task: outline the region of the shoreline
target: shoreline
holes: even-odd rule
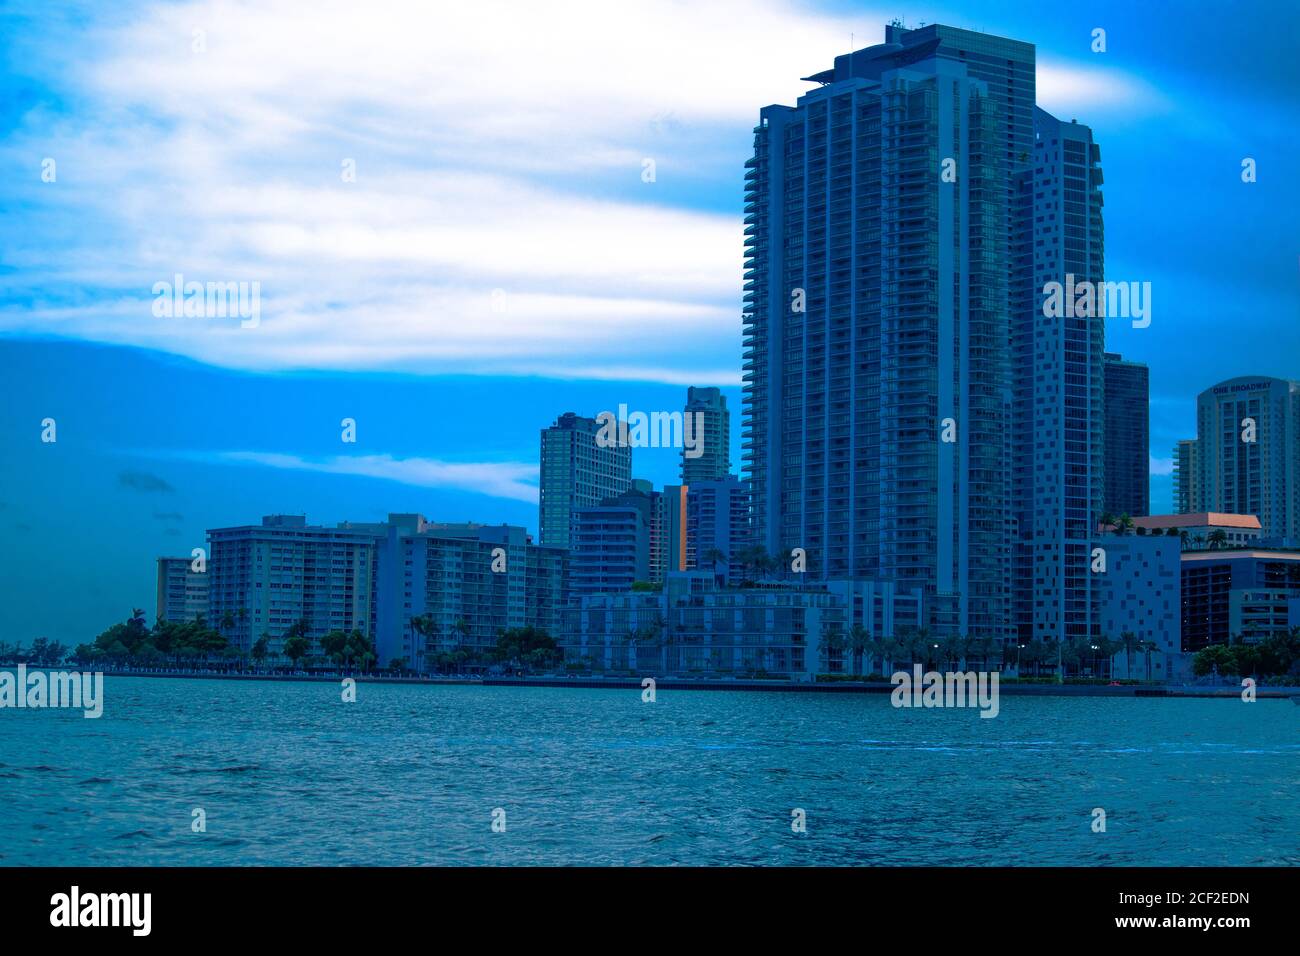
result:
[[[103,671],[104,677],[132,677],[169,679],[337,683],[349,677],[360,683],[429,686],[541,687],[595,689],[642,689],[641,678],[613,677],[528,677],[448,678],[396,677],[373,674],[341,674],[337,675],[124,671]],[[1092,684],[1021,684],[1011,680],[999,682],[999,694],[1030,696],[1149,698],[1209,698],[1240,699],[1242,686],[1232,684],[1213,686],[1198,685],[1130,684],[1115,686]],[[742,680],[655,678],[655,690],[734,691],[762,692],[890,694],[896,686],[888,681],[803,682],[747,679]],[[1256,688],[1257,699],[1286,699],[1300,695],[1300,686],[1262,686]]]

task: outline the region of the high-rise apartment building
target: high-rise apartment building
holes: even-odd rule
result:
[[[790,106],[763,108],[746,174],[746,262],[744,312],[744,467],[751,490],[755,542],[778,555],[804,547],[813,574],[886,580],[923,593],[930,627],[975,636],[1006,637],[1010,613],[1011,529],[1009,467],[1012,451],[1009,329],[1030,313],[1033,280],[1025,173],[1033,160],[1034,51],[1032,45],[936,25],[913,31],[891,24],[884,44],[837,57],[833,68],[808,79],[821,85]]]
[[[562,612],[568,551],[535,545],[523,527],[505,525],[449,524],[429,522],[420,514],[393,514],[388,517],[380,544],[377,592],[377,648],[381,667],[400,657],[411,669],[430,669],[433,654],[445,651],[465,651],[481,655],[495,646],[502,630],[532,626],[557,636]]]
[[[649,582],[651,578],[651,540],[656,511],[654,494],[640,482],[622,494],[608,498],[596,505],[579,509],[575,513],[569,570],[569,591],[573,595],[630,590],[635,582]]]
[[[192,621],[201,616],[206,618],[209,612],[208,603],[208,576],[206,571],[200,572],[193,569],[194,559],[189,557],[159,557],[157,561],[157,620],[179,622]]]
[[[649,580],[654,583],[662,583],[668,573],[684,571],[688,568],[688,488],[684,485],[667,485],[660,491],[653,491],[649,482],[644,482],[643,487],[651,496],[653,506],[650,539]],[[634,487],[642,484],[634,479]]]
[[[1177,480],[1180,511],[1185,498],[1188,512],[1217,512],[1258,516],[1266,538],[1300,539],[1300,383],[1256,375],[1227,380],[1202,392],[1197,398],[1197,437],[1193,452],[1188,455],[1189,472],[1184,470],[1181,441]]]
[[[541,459],[539,500],[540,542],[543,546],[570,548],[575,514],[579,509],[596,505],[606,498],[624,493],[631,483],[631,447],[627,443],[598,441],[602,426],[594,419],[582,417],[570,412],[559,416],[551,427],[541,430]]]
[[[1199,482],[1199,451],[1196,439],[1184,439],[1177,442],[1173,455],[1174,466],[1173,479],[1174,511],[1178,514],[1194,514],[1202,501]]]
[[[1035,309],[1028,319],[1012,323],[1014,423],[1011,439],[1015,533],[1015,617],[1020,640],[1091,640],[1100,636],[1100,590],[1090,565],[1093,534],[1103,508],[1105,435],[1104,319],[1098,315],[1057,314],[1045,305],[1050,285],[1098,283],[1104,280],[1100,152],[1087,125],[1063,122],[1036,106],[1033,111],[1032,222]]]
[[[698,423],[698,429],[692,424],[694,440],[700,444],[698,455],[691,449],[683,448],[681,467],[681,483],[688,486],[700,481],[719,480],[730,474],[730,415],[720,389],[713,387],[689,387],[684,412],[685,420]],[[694,457],[686,455],[690,450]]]
[[[1151,513],[1149,487],[1149,370],[1145,364],[1124,360],[1119,354],[1105,353],[1105,435],[1104,476],[1105,490],[1103,511],[1114,515],[1145,516]]]
[[[220,628],[232,646],[246,653],[263,634],[268,635],[271,654],[282,653],[285,633],[300,621],[306,621],[308,638],[314,651],[320,638],[334,629],[349,632],[356,629],[373,638],[375,631],[375,593],[378,545],[383,525],[325,527],[307,525],[304,516],[276,515],[264,517],[261,524],[208,530],[209,623]]]
[[[687,533],[686,568],[714,572],[725,580],[739,552],[747,544],[748,498],[743,485],[732,475],[722,480],[698,482],[690,486],[687,495]]]

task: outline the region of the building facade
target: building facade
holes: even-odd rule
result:
[[[209,622],[220,629],[232,646],[245,653],[265,634],[272,655],[282,654],[285,634],[300,621],[306,622],[306,635],[315,654],[322,636],[334,630],[359,630],[372,639],[375,633],[377,557],[381,526],[308,526],[304,516],[276,515],[264,517],[261,524],[208,530]]]
[[[643,487],[633,487],[622,494],[608,498],[596,505],[577,509],[570,556],[569,589],[574,594],[628,591],[635,582],[651,582],[651,542],[656,516],[655,495]]]
[[[688,458],[687,449],[683,448],[681,467],[681,483],[688,486],[701,481],[723,480],[730,472],[730,417],[725,398],[717,387],[689,387],[683,420],[699,422],[701,427],[695,430],[694,436],[700,447],[700,454]]]
[[[688,517],[688,488],[683,485],[667,485],[660,491],[654,491],[649,482],[644,482],[652,501],[652,519],[650,531],[649,581],[653,583],[662,583],[667,574],[686,570],[689,566]]]
[[[1258,519],[1252,515],[1237,515],[1213,513],[1194,513],[1188,514],[1146,516],[1133,518],[1134,532],[1159,535],[1172,533],[1180,539],[1184,548],[1195,549],[1210,547],[1237,547],[1251,545],[1262,537],[1262,529]]]
[[[1124,649],[1111,660],[1111,675],[1116,678],[1166,680],[1183,676],[1182,659],[1181,547],[1177,537],[1161,535],[1106,535],[1097,542],[1105,551],[1105,571],[1097,574],[1101,594],[1102,636],[1118,642],[1130,634],[1134,650]],[[1158,650],[1151,653],[1136,650],[1139,644],[1155,644]]]
[[[604,499],[623,493],[631,484],[631,447],[624,442],[598,442],[601,425],[595,420],[569,412],[558,417],[552,426],[541,430],[541,460],[539,501],[540,543],[545,546],[570,548],[576,512],[582,508],[597,505]]]
[[[179,622],[192,621],[201,616],[207,618],[209,613],[208,598],[209,579],[206,570],[200,572],[193,569],[194,559],[187,557],[159,557],[157,561],[157,620]]]
[[[1020,640],[1094,641],[1101,633],[1099,582],[1089,569],[1093,535],[1104,497],[1105,421],[1104,322],[1102,315],[1057,314],[1047,306],[1050,285],[1104,281],[1104,237],[1102,219],[1100,151],[1088,126],[1063,122],[1035,106],[1032,184],[1035,309],[1031,321],[1016,323],[1012,334],[1015,437],[1012,458],[1015,535],[1015,617]]]
[[[1300,540],[1300,382],[1257,376],[1230,379],[1202,392],[1197,398],[1197,434],[1195,456],[1195,496],[1188,505],[1190,511],[1257,515],[1267,538]],[[1183,483],[1180,459],[1178,485],[1181,494]]]
[[[721,480],[698,482],[687,490],[687,540],[686,567],[693,570],[712,571],[725,580],[730,580],[732,564],[742,548],[747,546],[748,516],[748,496],[742,484],[733,475]]]
[[[1195,439],[1184,439],[1177,442],[1173,454],[1174,469],[1173,478],[1174,511],[1178,514],[1189,514],[1197,511],[1203,500],[1199,484],[1200,472],[1198,444]]]
[[[1115,515],[1145,516],[1150,514],[1149,371],[1145,364],[1124,360],[1120,354],[1106,353],[1104,366],[1105,388],[1105,439],[1104,472],[1105,490],[1103,512]]]
[[[495,647],[499,636],[506,629],[532,627],[557,636],[561,622],[568,554],[564,549],[536,546],[523,527],[506,525],[444,524],[429,522],[419,514],[392,514],[385,525],[379,556],[377,631],[379,664],[386,667],[396,658],[418,671],[432,668],[436,655],[458,652],[480,657]]]
[[[1227,551],[1184,551],[1181,558],[1182,596],[1182,638],[1184,651],[1195,652],[1211,644],[1225,644],[1238,637],[1248,642],[1284,634],[1289,627],[1289,602],[1300,595],[1300,550],[1282,550],[1247,548]]]
[[[814,575],[886,580],[923,593],[931,627],[977,636],[1005,636],[1010,615],[1010,392],[1008,335],[1013,308],[1026,315],[1032,271],[1013,264],[1010,240],[1028,242],[1028,219],[1010,167],[1029,169],[1032,150],[1033,46],[937,25],[914,31],[891,25],[884,44],[837,57],[833,68],[808,79],[821,85],[790,106],[764,107],[747,167],[743,385],[743,465],[752,494],[753,540],[774,555],[803,547]],[[939,160],[958,157],[956,178],[944,179]]]

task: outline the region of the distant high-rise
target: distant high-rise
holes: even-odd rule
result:
[[[185,622],[208,614],[208,577],[206,571],[198,572],[193,569],[194,559],[189,557],[159,557],[157,561],[157,618],[162,621]]]
[[[1300,382],[1257,376],[1233,378],[1202,392],[1197,398],[1197,435],[1195,455],[1195,498],[1188,509],[1193,512],[1207,511],[1258,516],[1266,537],[1300,538]],[[1179,491],[1187,483],[1179,472]]]
[[[683,448],[681,467],[681,483],[685,485],[725,478],[730,472],[729,450],[730,446],[730,417],[725,398],[717,387],[689,387],[684,414],[693,422],[698,421],[703,431],[693,430],[696,442],[700,442],[700,453],[695,457],[686,456],[689,449]]]
[[[754,542],[783,557],[794,547],[806,549],[809,572],[823,576],[873,578],[923,592],[928,624],[946,633],[1006,637],[1010,614],[1011,528],[1009,467],[1012,451],[1009,329],[1033,311],[1030,171],[1033,160],[1034,46],[935,24],[915,31],[891,24],[884,44],[836,57],[834,68],[806,78],[821,85],[790,106],[767,106],[761,112],[746,175],[746,263],[744,309],[744,470],[751,488]]]
[[[658,491],[649,490],[653,505],[650,538],[650,582],[662,583],[668,573],[684,571],[688,568],[687,521],[687,504],[688,490],[685,485],[669,485]],[[639,483],[634,480],[634,488]]]
[[[655,518],[655,498],[647,483],[638,482],[624,493],[606,499],[596,505],[576,509],[569,567],[569,591],[574,595],[631,590],[633,583],[651,581],[651,540]]]
[[[410,669],[432,670],[440,652],[468,651],[481,654],[494,647],[503,629],[533,627],[557,636],[562,608],[568,551],[535,545],[522,526],[430,523],[420,514],[389,514],[379,545],[376,628],[377,650],[381,667],[401,658]]]
[[[1150,515],[1149,476],[1149,371],[1145,364],[1124,360],[1119,354],[1105,353],[1105,493],[1103,511],[1115,515]]]
[[[1178,441],[1174,450],[1174,469],[1173,476],[1174,512],[1178,514],[1194,514],[1202,501],[1199,483],[1199,449],[1196,439],[1184,439]]]
[[[1012,325],[1014,424],[1011,446],[1015,524],[1015,618],[1020,639],[1091,641],[1101,636],[1099,583],[1090,568],[1092,538],[1103,507],[1105,377],[1104,368],[1104,320],[1097,316],[1050,315],[1044,305],[1049,284],[1102,282],[1104,266],[1100,153],[1089,126],[1065,122],[1035,106],[1032,185],[1034,311]]]
[[[629,487],[631,480],[631,446],[618,441],[603,445],[596,440],[602,426],[594,419],[582,417],[570,412],[560,416],[552,426],[541,430],[541,463],[539,513],[540,523],[540,542],[543,546],[570,548],[574,517],[578,509],[596,505],[608,497],[619,495]]]
[[[327,632],[359,630],[372,639],[375,632],[375,591],[378,543],[383,534],[383,525],[324,527],[307,525],[304,516],[276,515],[264,517],[261,524],[208,530],[209,623],[222,631],[232,646],[247,653],[264,633],[268,636],[272,654],[282,653],[285,633],[301,621],[306,622],[306,637],[315,645]]]
[[[730,576],[730,565],[737,563],[740,550],[747,544],[748,497],[742,484],[732,475],[722,480],[698,482],[689,487],[687,498],[687,568],[713,571],[719,576]]]

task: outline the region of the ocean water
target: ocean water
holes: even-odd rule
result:
[[[892,708],[886,695],[660,691],[655,703],[642,703],[640,690],[359,684],[356,703],[343,703],[338,684],[106,677],[104,717],[89,721],[79,711],[0,710],[0,865],[469,865],[473,864],[718,865],[1300,865],[1300,708],[1287,701],[1002,697],[999,717],[981,720],[976,710]],[[805,812],[807,833],[791,832],[794,809]],[[1092,832],[1094,807],[1106,812],[1106,832]],[[195,808],[205,811],[206,833],[191,832]],[[493,832],[493,810],[504,810],[505,832]]]

